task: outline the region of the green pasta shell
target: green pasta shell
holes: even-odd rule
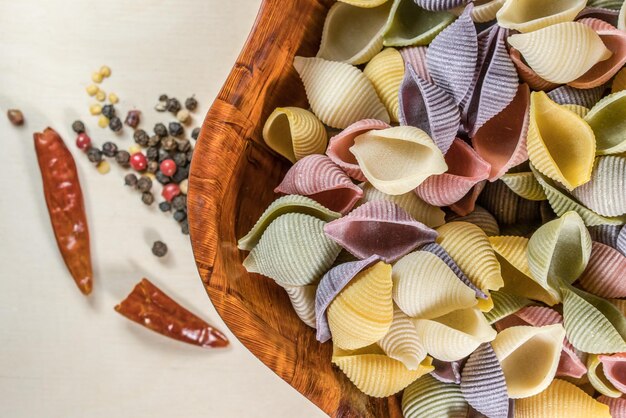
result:
[[[522,172],[520,173],[512,173],[503,175],[500,179],[515,193],[519,196],[527,200],[540,201],[547,199],[546,194],[532,172]]]
[[[612,94],[602,99],[594,105],[584,118],[591,127],[594,132],[596,139],[596,154],[604,155],[607,154],[617,154],[626,152],[626,89]]]
[[[405,389],[402,399],[402,410],[404,418],[462,418],[466,417],[469,411],[469,406],[464,397],[461,391],[460,386],[452,383],[444,383],[439,381],[430,375],[424,375]]]
[[[385,46],[396,46],[427,45],[447,26],[454,21],[456,17],[452,14],[447,12],[439,12],[429,11],[422,8],[415,4],[414,0],[394,0],[384,31],[383,42]]]
[[[484,314],[489,324],[493,324],[499,320],[507,316],[516,312],[522,308],[532,303],[530,300],[519,296],[513,295],[498,291],[491,291],[491,296],[493,300],[494,306],[489,312],[485,312]]]

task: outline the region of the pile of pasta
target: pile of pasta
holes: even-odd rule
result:
[[[482,0],[343,0],[330,7],[317,57],[295,57],[294,66],[306,90],[310,108],[277,107],[264,124],[263,136],[268,146],[294,164],[274,191],[282,195],[266,209],[250,232],[239,241],[239,248],[249,252],[243,263],[247,271],[269,277],[285,289],[299,318],[316,331],[317,340],[334,344],[332,361],[364,394],[382,398],[401,391],[404,417],[626,417],[626,227],[626,61],[625,7],[620,0]]]

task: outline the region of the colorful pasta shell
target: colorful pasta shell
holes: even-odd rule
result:
[[[611,85],[611,93],[616,93],[621,91],[626,90],[626,68],[621,69],[614,78]]]
[[[288,295],[294,309],[299,318],[307,325],[312,328],[315,328],[316,324],[315,309],[315,305],[316,285],[308,285],[304,286],[283,286]]]
[[[602,99],[591,108],[590,112],[586,115],[585,120],[591,127],[595,135],[597,147],[596,153],[601,155],[610,154],[616,154],[626,152],[626,90],[611,94]]]
[[[520,51],[512,47],[509,49],[509,55],[517,70],[519,76],[524,83],[527,83],[532,90],[550,90],[559,86],[559,84],[550,82],[542,78],[531,68],[527,64],[522,57]]]
[[[604,85],[623,67],[626,62],[626,34],[622,31],[616,29],[606,22],[600,21],[606,25],[607,29],[598,29],[594,28],[608,50],[612,53],[611,57],[598,63],[580,77],[569,83],[571,86],[582,89],[591,88]]]
[[[588,3],[588,7],[592,7],[599,8],[619,10],[623,2],[622,0],[589,0]]]
[[[459,360],[449,362],[433,359],[434,370],[429,374],[439,381],[445,383],[453,383],[460,384],[461,380],[461,371],[467,359],[468,358],[464,358]]]
[[[590,109],[589,109],[585,107],[573,104],[564,104],[566,105],[562,105],[562,106],[578,115],[579,117],[583,118],[586,116]]]
[[[426,55],[428,48],[424,46],[416,46],[414,47],[405,47],[400,49],[399,51],[405,63],[405,67],[409,66],[413,69],[417,76],[424,80],[428,81],[430,83],[434,83],[428,71],[426,60]]]
[[[414,0],[417,5],[427,10],[436,11],[440,11],[453,9],[465,5],[469,0]]]
[[[597,397],[597,401],[608,406],[610,411],[610,416],[613,418],[626,418],[626,398],[611,398],[604,396]]]
[[[372,344],[383,338],[387,333],[392,323],[393,313],[391,266],[382,262],[378,262],[360,274],[353,280],[336,296],[327,309],[328,322],[334,344],[348,350],[361,348]]]
[[[393,299],[400,309],[410,317],[429,319],[436,318],[456,310],[472,307],[476,304],[475,292],[469,287],[462,283],[445,262],[435,255],[426,251],[416,251],[403,257],[393,265]]]
[[[393,48],[386,48],[371,59],[364,69],[363,74],[370,80],[373,85],[375,90],[385,106],[393,123],[399,121],[399,105],[398,92],[404,76],[404,61],[398,51]]]
[[[540,208],[538,202],[523,199],[511,191],[503,181],[499,180],[487,183],[477,202],[491,213],[496,219],[501,226],[501,234],[505,225],[528,225],[533,223],[540,219]]]
[[[505,293],[500,291],[492,291],[490,295],[493,301],[493,308],[488,312],[483,313],[490,324],[493,324],[502,319],[518,311],[524,307],[532,303],[529,299],[522,297]]]
[[[591,254],[587,267],[581,276],[578,282],[583,289],[597,296],[608,298],[621,298],[626,297],[626,257],[617,250],[611,247],[597,242],[593,242]]]
[[[509,397],[514,399],[525,398],[536,395],[546,389],[550,384],[555,376],[565,335],[565,331],[562,325],[557,324],[540,327],[520,326],[508,328],[500,332],[492,343],[493,349],[501,365],[505,378]]]
[[[341,247],[325,236],[323,229],[325,222],[312,216],[298,213],[288,213],[277,218],[266,228],[260,240],[243,262],[243,265],[249,273],[258,273],[271,278],[281,285],[301,286],[317,282],[330,267],[340,251]]]
[[[441,152],[426,133],[420,129],[409,126],[399,126],[377,131],[371,131],[355,138],[355,145],[349,149],[355,156],[365,176],[371,184],[379,190],[387,194],[396,195],[407,193],[417,187],[429,176],[443,173],[448,169]]]
[[[621,226],[617,225],[597,225],[599,226],[588,227],[592,240],[609,246],[615,248],[617,248],[618,237],[622,228]]]
[[[626,228],[622,227],[622,228],[617,238],[616,245],[616,249],[626,256]]]
[[[599,101],[602,96],[604,89],[602,86],[589,89],[577,89],[567,85],[565,86],[561,86],[547,93],[549,98],[555,102],[562,105],[569,104],[574,104],[585,107],[590,108],[594,106]]]
[[[482,207],[477,205],[473,212],[465,216],[459,216],[455,214],[452,214],[447,217],[447,221],[451,222],[455,221],[460,222],[466,222],[474,224],[483,230],[487,236],[495,236],[500,234],[498,223],[494,216],[488,211]]]
[[[550,7],[544,7],[542,3],[535,0],[520,0],[522,1],[507,0],[497,14],[497,21],[500,26],[518,31],[524,33],[530,32],[563,22],[571,22],[586,5],[586,0],[571,0],[559,1]]]
[[[620,9],[618,17],[617,28],[620,30],[625,31],[626,29],[626,7],[623,1]]]
[[[450,205],[449,207],[451,211],[460,216],[466,216],[473,212],[475,209],[478,198],[487,184],[487,180],[482,180],[484,181],[479,182],[472,187],[469,192],[458,201]]]
[[[308,58],[296,56],[294,60],[294,66],[303,82],[309,103],[313,111],[322,122],[332,127],[342,129],[359,120],[371,118],[389,122],[389,116],[384,106],[378,97],[370,81],[356,68],[348,64],[329,61],[319,58]]]
[[[461,418],[468,416],[468,405],[460,389],[459,385],[455,384],[440,382],[430,375],[424,375],[405,389],[402,399],[402,413],[404,418],[421,418],[425,417],[434,418]]]
[[[455,16],[447,12],[435,12],[426,10],[420,7],[411,0],[393,0],[393,5],[386,24],[383,37],[385,46],[397,46],[428,45],[436,35],[454,20]]]
[[[324,230],[328,237],[356,256],[363,259],[377,254],[384,261],[393,262],[424,243],[433,242],[437,236],[436,232],[432,229],[410,217],[406,212],[394,203],[382,200],[369,202],[360,206],[346,216],[325,225]]]
[[[626,393],[626,377],[624,374],[624,370],[626,363],[626,353],[617,353],[612,355],[600,355],[599,359],[603,366],[604,373],[609,382],[611,382],[615,388],[621,392],[619,396],[623,393]]]
[[[378,343],[387,356],[401,362],[410,370],[417,370],[427,354],[426,350],[420,340],[412,320],[395,305],[394,310],[392,323],[388,332]]]
[[[529,33],[512,35],[508,39],[509,44],[520,52],[530,67],[542,78],[553,83],[568,83],[580,77],[599,62],[607,59],[612,55],[595,31],[586,25],[575,22],[566,22],[552,25]],[[563,62],[573,56],[577,56],[581,59],[569,61],[569,65],[563,65]]]
[[[546,200],[547,198],[543,189],[532,172],[522,172],[520,173],[516,173],[506,174],[501,177],[501,180],[515,193],[519,196],[525,199],[539,201]]]
[[[478,0],[474,2],[474,7],[471,14],[472,20],[477,23],[485,23],[491,21],[495,19],[498,12],[505,2],[505,0]]]
[[[576,19],[590,18],[594,18],[602,20],[609,23],[614,26],[617,26],[619,10],[614,10],[596,7],[585,7],[579,14]]]
[[[618,399],[622,394],[619,390],[616,389],[605,373],[604,365],[597,354],[589,354],[587,361],[588,376],[589,381],[594,388],[596,390],[603,395]],[[601,356],[605,358],[609,356]]]
[[[377,7],[387,2],[389,0],[338,0],[341,2],[358,7],[366,8],[370,8]]]
[[[376,7],[365,8],[337,1],[329,10],[325,20],[320,47],[317,56],[326,60],[344,62],[355,65],[362,64],[368,61],[378,53],[383,48],[383,31],[391,6],[390,1]]]
[[[311,155],[302,159],[292,166],[285,175],[282,181],[275,189],[276,193],[301,195],[310,197],[325,207],[343,214],[347,213],[362,196],[362,190],[352,182],[349,178],[329,157],[322,155]]]

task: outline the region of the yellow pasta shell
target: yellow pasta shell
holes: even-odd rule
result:
[[[303,286],[283,286],[288,295],[294,309],[299,318],[307,325],[312,328],[316,328],[315,303],[315,298],[317,286],[315,285],[307,285]]]
[[[543,92],[533,92],[531,96],[530,119],[527,141],[529,159],[537,170],[547,176],[561,183],[569,190],[579,186],[589,181],[591,177],[595,153],[595,135],[588,123],[573,112],[555,103]]]
[[[376,7],[381,5],[387,2],[389,0],[338,0],[341,2],[358,7],[369,8]]]
[[[426,350],[421,341],[412,320],[396,306],[394,308],[393,321],[388,332],[378,343],[382,350],[390,357],[401,362],[410,370],[414,370],[418,369],[421,363],[427,356]]]
[[[563,104],[562,106],[578,115],[579,117],[583,118],[587,115],[590,110],[589,108],[580,105],[574,104]]]
[[[391,122],[398,122],[399,118],[399,91],[404,75],[404,60],[398,51],[393,48],[386,48],[371,59],[364,69],[363,73],[372,83],[376,91],[386,108],[390,116]]]
[[[587,358],[587,374],[589,381],[594,388],[603,395],[614,398],[618,398],[622,396],[622,393],[618,390],[615,387],[606,377],[603,371],[602,364],[597,354],[589,354]]]
[[[536,179],[532,172],[523,172],[519,173],[507,173],[500,178],[511,190],[519,196],[527,200],[539,201],[546,200],[547,198],[543,189]]]
[[[324,126],[315,115],[307,110],[295,107],[276,108],[268,118],[263,129],[263,136],[264,140],[269,147],[292,162],[292,164],[304,157],[313,154],[323,154],[326,149],[328,141],[326,130]]]
[[[483,23],[488,22],[496,18],[497,13],[505,3],[505,0],[478,0],[474,2],[474,7],[471,12],[471,17],[473,21],[479,23]]]
[[[391,266],[381,261],[361,272],[351,281],[333,301],[327,311],[328,321],[334,343],[339,347],[349,350],[361,348],[374,343],[382,338],[387,334],[393,319],[392,283]]]
[[[507,0],[497,14],[497,18],[498,24],[502,27],[516,30],[523,33],[531,32],[555,24],[565,22],[571,22],[585,6],[587,2],[586,0],[560,0],[552,2],[548,4],[541,0]]]

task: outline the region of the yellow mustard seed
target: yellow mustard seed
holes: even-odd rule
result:
[[[101,115],[98,120],[98,126],[102,128],[106,128],[109,124],[109,118],[103,115]]]
[[[102,108],[103,107],[99,104],[92,104],[89,109],[91,114],[93,115],[97,115],[101,114]]]
[[[97,171],[101,174],[107,174],[110,170],[111,167],[110,166],[109,162],[105,160],[102,160],[97,166]]]
[[[139,145],[135,144],[132,144],[128,149],[129,154],[133,154],[141,151],[141,147]]]
[[[110,103],[112,104],[116,104],[119,102],[119,98],[118,97],[115,93],[109,93],[108,98]]]
[[[103,102],[106,98],[106,94],[104,91],[100,90],[96,93],[95,97],[97,101]]]
[[[100,68],[99,72],[101,75],[101,76],[105,78],[110,76],[111,74],[111,70],[109,66],[104,65]]]
[[[91,96],[92,96],[96,95],[99,90],[98,86],[94,84],[90,84],[92,85],[87,86],[86,90],[88,95]]]
[[[97,83],[101,83],[103,79],[103,76],[99,73],[101,72],[94,72],[91,77],[93,82]]]
[[[187,195],[188,187],[188,181],[186,178],[179,183],[179,187],[182,194]]]
[[[154,173],[146,172],[142,174],[144,176],[149,178],[153,181],[157,180],[156,179],[156,177]]]

